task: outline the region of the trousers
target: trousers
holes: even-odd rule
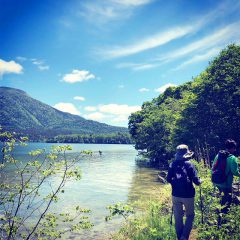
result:
[[[232,189],[230,188],[222,188],[218,187],[220,194],[222,195],[221,202],[220,202],[222,206],[224,206],[222,210],[222,213],[228,213],[228,212],[230,208],[230,206],[232,202]]]
[[[189,239],[189,237],[193,224],[195,214],[194,211],[194,197],[192,198],[184,198],[172,196],[173,209],[175,221],[175,227],[178,240],[179,239]],[[186,219],[185,224],[183,220],[184,215],[184,211],[183,206],[185,209],[186,215]]]

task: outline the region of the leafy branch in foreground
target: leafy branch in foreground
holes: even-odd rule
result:
[[[111,214],[107,216],[106,215],[105,220],[108,221],[112,219],[112,217],[116,216],[120,216],[124,217],[125,220],[127,220],[127,219],[130,215],[134,213],[134,211],[132,207],[128,205],[124,205],[123,203],[116,203],[116,204],[108,206],[107,209],[108,209],[110,213]]]
[[[0,239],[54,239],[59,238],[65,233],[87,228],[92,226],[88,220],[87,214],[90,210],[81,209],[78,205],[72,213],[55,213],[51,212],[51,206],[58,201],[60,193],[64,193],[64,187],[67,181],[74,180],[80,180],[81,176],[80,170],[76,164],[79,159],[80,155],[74,156],[67,153],[72,150],[70,146],[62,146],[52,147],[51,152],[41,149],[29,152],[27,159],[21,160],[16,159],[14,155],[14,150],[16,146],[25,146],[28,138],[16,138],[14,133],[4,132],[0,131],[0,139],[2,142],[2,159],[0,167],[0,175],[1,179],[0,190]]]

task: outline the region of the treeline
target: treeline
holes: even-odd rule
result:
[[[46,142],[51,143],[84,143],[103,144],[132,144],[133,142],[130,136],[130,134],[126,133],[115,133],[111,134],[97,134],[99,135],[91,134],[86,134],[78,135],[80,134],[63,135],[59,135],[52,138],[47,139]]]
[[[224,49],[210,64],[209,67],[198,76],[191,81],[177,87],[171,87],[158,97],[149,102],[143,103],[141,110],[131,115],[129,122],[129,130],[132,137],[136,144],[135,146],[137,150],[144,150],[145,154],[155,164],[166,164],[174,155],[175,149],[178,144],[184,143],[189,145],[192,150],[202,147],[210,150],[210,156],[213,148],[217,149],[223,147],[224,141],[228,138],[233,138],[240,144],[240,50],[240,46],[233,44]]]

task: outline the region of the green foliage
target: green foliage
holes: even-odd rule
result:
[[[88,228],[92,226],[88,219],[89,210],[81,209],[78,205],[72,213],[54,213],[50,211],[50,207],[59,200],[60,194],[64,194],[64,186],[69,181],[76,180],[80,180],[81,176],[81,172],[76,163],[81,155],[68,157],[67,152],[71,151],[71,145],[53,147],[49,153],[44,148],[29,152],[29,161],[21,161],[14,158],[14,149],[16,145],[25,146],[27,138],[16,138],[14,134],[7,132],[0,132],[0,137],[3,141],[4,139],[1,158],[2,162],[0,169],[1,182],[0,187],[0,239],[54,239],[59,238],[68,232],[77,231]]]
[[[218,192],[214,187],[211,181],[210,169],[204,165],[203,161],[199,162],[194,161],[200,176],[203,181],[201,185],[201,194],[202,198],[200,198],[200,187],[196,187],[195,208],[195,217],[194,226],[192,232],[191,239],[208,240],[238,240],[240,235],[240,205],[232,204],[229,212],[226,214],[221,213],[221,209],[225,207],[220,205],[220,201],[221,197]],[[140,203],[148,207],[141,215],[137,214],[129,217],[127,222],[113,238],[115,240],[161,240],[169,239],[173,240],[176,239],[174,224],[174,217],[172,228],[170,224],[171,212],[171,193],[169,184],[159,186],[159,199],[153,201]],[[203,224],[202,221],[202,216],[203,218]]]
[[[210,169],[204,166],[202,162],[199,163],[195,162],[195,165],[197,165],[199,173],[203,181],[201,185],[203,207],[201,213],[200,200],[200,195],[198,191],[196,202],[196,207],[197,207],[195,224],[197,228],[198,234],[197,239],[204,240],[238,240],[240,235],[240,228],[239,224],[240,220],[240,204],[232,204],[230,209],[227,214],[222,213],[222,209],[226,207],[220,205],[220,201],[221,197],[218,190],[213,185],[211,181],[210,175]],[[203,213],[203,223],[202,220],[202,211]],[[238,193],[235,192],[235,194],[240,194]]]
[[[128,205],[125,205],[121,203],[116,203],[118,204],[111,205],[106,208],[110,211],[110,215],[105,217],[105,220],[108,221],[112,219],[112,217],[117,216],[121,216],[125,218],[126,220],[132,213],[133,215],[134,211],[132,207]]]
[[[238,133],[240,129],[240,47],[235,45],[230,45],[229,47],[223,50],[220,54],[211,64],[206,71],[206,73],[202,78],[200,83],[195,90],[196,97],[182,113],[182,117],[178,124],[183,127],[178,129],[177,134],[178,134],[177,139],[180,140],[188,138],[188,142],[193,145],[196,145],[197,138],[201,142],[207,142],[212,146],[216,146],[220,147],[226,138],[232,138],[239,142],[240,138]]]
[[[0,125],[4,127],[5,130],[11,131],[15,131],[20,135],[29,136],[29,139],[33,141],[44,141],[48,138],[59,135],[80,134],[110,134],[119,132],[122,133],[126,133],[129,131],[125,128],[112,126],[94,121],[85,119],[79,116],[59,111],[56,109],[32,98],[23,91],[17,89],[5,87],[0,87]]]
[[[134,216],[129,218],[127,224],[112,238],[115,240],[131,239],[134,240],[159,240],[172,239],[176,239],[175,230],[174,232],[174,227],[170,225],[171,209],[166,208],[165,204],[161,204],[158,202],[149,202],[147,211],[144,215],[138,216]]]
[[[210,66],[192,81],[177,87],[171,87],[158,97],[142,105],[142,110],[132,114],[129,119],[129,131],[136,144],[135,146],[137,150],[144,150],[146,155],[153,163],[167,165],[168,160],[172,158],[174,152],[177,145],[184,143],[189,145],[193,150],[200,143],[207,143],[210,148],[220,148],[227,138],[232,138],[240,143],[240,137],[238,133],[240,132],[240,46],[234,45],[230,45],[220,53],[218,57],[210,64]]]
[[[153,100],[152,102],[144,103],[140,112],[134,113],[130,116],[129,125],[129,131],[132,137],[136,144],[135,147],[139,150],[144,150],[146,151],[145,155],[156,165],[163,164],[167,164],[167,162],[173,153],[174,147],[173,137],[176,127],[178,119],[179,120],[181,112],[187,105],[190,100],[194,98],[193,94],[187,95],[191,88],[191,84],[188,83],[184,85],[177,88],[176,87],[172,87],[166,90],[164,94]]]

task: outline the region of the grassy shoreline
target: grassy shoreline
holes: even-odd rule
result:
[[[121,229],[116,233],[111,236],[111,239],[116,240],[145,240],[176,239],[174,224],[174,218],[172,228],[170,225],[170,220],[172,208],[171,193],[171,184],[159,185],[159,191],[154,192],[152,196],[146,197],[135,203],[135,208],[141,208],[141,214],[134,214],[127,218]],[[219,201],[220,196],[217,195],[217,191],[215,191],[210,178],[210,170],[201,163],[195,163],[198,169],[199,175],[203,181],[201,188],[202,192],[203,212],[203,216],[204,222],[201,221],[202,215],[200,204],[200,188],[196,186],[195,209],[195,219],[193,229],[191,233],[190,240],[194,240],[198,239],[207,240],[207,239],[218,240],[224,239],[238,240],[240,235],[240,228],[239,224],[240,220],[240,205],[232,205],[231,209],[227,215],[220,214],[221,208]],[[219,225],[219,218],[221,218],[221,222]]]

